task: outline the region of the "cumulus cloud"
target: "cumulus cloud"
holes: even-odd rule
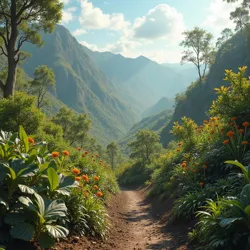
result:
[[[236,7],[240,7],[241,3],[240,1],[235,3],[229,3],[219,0],[212,0],[209,7],[207,16],[202,24],[203,27],[212,29],[215,36],[219,35],[221,31],[225,28],[232,28],[232,30],[235,26],[232,20],[230,20],[230,12],[234,11]]]
[[[87,31],[84,29],[77,29],[71,33],[75,36],[78,36],[83,34],[87,34]]]
[[[70,0],[61,0],[61,2],[65,5],[69,4]]]
[[[112,30],[121,30],[126,28],[129,24],[129,22],[125,21],[124,15],[121,13],[105,14],[100,8],[94,7],[92,3],[87,0],[81,0],[81,15],[79,19],[80,23],[86,28],[91,29],[104,29],[104,28]]]
[[[185,27],[182,14],[178,12],[175,8],[170,6],[166,4],[161,4],[150,10],[145,16],[136,19],[134,25],[134,37],[138,38],[151,39],[155,39],[164,37],[168,38],[172,38],[174,39],[180,37],[184,31]]]
[[[63,24],[67,24],[74,19],[73,11],[74,13],[76,10],[76,8],[75,7],[71,7],[71,8],[64,9],[62,12],[62,18],[61,23]]]

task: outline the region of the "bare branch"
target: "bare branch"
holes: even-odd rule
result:
[[[7,58],[8,56],[9,55],[5,52],[3,47],[1,45],[0,48],[1,52],[2,51],[0,55],[5,55]]]
[[[26,0],[24,4],[19,11],[17,15],[17,20],[20,18],[24,11],[32,7],[36,2],[36,0],[29,1],[31,2],[28,4],[29,0]]]
[[[3,33],[1,31],[0,33],[0,38],[1,36],[3,40],[5,45],[6,49],[8,48],[7,40]]]

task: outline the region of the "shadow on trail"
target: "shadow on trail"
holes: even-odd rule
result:
[[[139,222],[143,220],[147,220],[147,224],[144,225],[146,231],[148,227],[156,225],[158,229],[165,236],[164,240],[160,239],[156,243],[148,244],[146,249],[151,249],[186,250],[191,250],[192,248],[187,246],[187,235],[189,228],[191,225],[190,223],[181,221],[177,222],[172,222],[171,217],[171,213],[174,203],[173,199],[169,198],[164,199],[160,199],[159,197],[154,198],[146,197],[145,196],[148,190],[148,187],[131,186],[127,187],[122,187],[121,190],[124,191],[138,191],[141,197],[145,197],[141,201],[136,204],[141,208],[137,210],[133,210],[128,213],[121,213],[121,214],[127,222]]]

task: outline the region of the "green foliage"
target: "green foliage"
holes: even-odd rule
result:
[[[159,144],[160,139],[156,132],[147,130],[142,130],[136,133],[136,140],[132,142],[128,145],[131,149],[132,152],[130,157],[140,159],[143,164],[150,163],[152,157],[155,153],[161,149],[160,142]]]
[[[64,134],[63,136],[66,141],[71,145],[72,145],[77,142],[80,143],[87,137],[87,133],[90,127],[90,121],[87,116],[88,115],[82,114],[76,114],[73,110],[66,108],[62,108],[53,118],[53,122],[61,126],[63,130]]]
[[[212,63],[213,65],[215,55],[215,51],[212,44],[212,38],[213,38],[212,34],[207,32],[204,30],[197,27],[194,28],[194,29],[190,31],[186,31],[183,33],[185,37],[184,40],[179,44],[182,46],[187,49],[187,50],[183,52],[182,60],[181,61],[182,63],[186,62],[190,62],[194,64],[197,68],[198,73],[201,84],[203,78],[205,77],[207,67],[211,66]],[[202,64],[204,67],[203,71],[201,68]]]
[[[0,100],[0,118],[1,122],[0,125],[0,129],[11,132],[18,131],[19,126],[22,125],[26,131],[30,134],[35,134],[38,130],[38,129],[44,118],[44,115],[36,107],[36,99],[26,94],[21,92],[17,92],[15,98],[11,97],[7,99]]]
[[[90,158],[87,158],[87,153],[82,156],[76,153],[79,162],[75,163],[70,161],[70,154],[67,150],[63,150],[60,157],[60,152],[49,150],[45,142],[39,143],[35,142],[32,137],[28,137],[22,126],[19,126],[19,133],[12,134],[7,132],[1,132],[0,141],[0,183],[1,187],[0,194],[0,231],[4,231],[6,235],[4,237],[1,235],[0,242],[4,242],[11,238],[38,243],[41,248],[48,248],[53,246],[58,239],[67,237],[68,234],[82,235],[86,234],[99,235],[106,238],[108,223],[104,203],[110,192],[115,192],[119,189],[110,169],[105,169],[101,160],[99,164],[94,164]],[[83,160],[84,162],[82,171],[76,167],[72,168],[71,166],[78,165]],[[79,176],[82,173],[90,173],[90,180],[87,175]],[[71,162],[70,166],[67,162]]]
[[[216,92],[217,90],[218,98],[213,103],[210,109],[210,114],[214,115],[221,114],[226,117],[230,118],[238,115],[245,112],[248,112],[249,106],[249,99],[248,97],[250,93],[250,83],[249,79],[245,77],[247,67],[240,67],[238,73],[235,73],[231,70],[225,70],[225,76],[224,80],[229,82],[231,86],[227,87],[223,86],[219,88],[215,88]]]
[[[62,16],[62,12],[63,4],[58,0],[40,0],[34,1],[30,0],[23,2],[17,1],[3,0],[0,7],[1,16],[0,17],[0,46],[2,54],[8,58],[8,75],[5,84],[1,81],[0,87],[4,93],[4,98],[14,94],[16,78],[16,69],[18,63],[27,57],[27,53],[22,52],[21,49],[24,42],[27,42],[41,46],[42,44],[42,40],[39,31],[52,32],[55,24],[59,22]]]
[[[37,108],[40,108],[46,105],[47,103],[45,98],[46,96],[46,94],[49,89],[53,89],[55,86],[55,77],[54,73],[51,69],[44,65],[43,65],[36,68],[34,74],[34,79],[30,82],[31,86],[31,94],[36,95],[37,97]]]
[[[117,160],[118,154],[119,153],[118,150],[118,146],[115,142],[111,142],[111,143],[107,145],[107,149],[106,153],[110,164],[113,170],[115,169],[115,165]]]

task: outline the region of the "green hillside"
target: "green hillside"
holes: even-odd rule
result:
[[[128,143],[134,139],[137,132],[141,130],[152,130],[158,132],[156,133],[160,133],[163,128],[168,124],[171,119],[172,115],[173,115],[173,111],[169,109],[165,109],[165,110],[161,112],[151,116],[147,117],[143,119],[139,122],[133,125],[133,126],[128,133],[119,143],[123,149],[124,148],[125,148]]]
[[[113,84],[98,68],[93,61],[85,52],[83,48],[69,32],[66,28],[58,25],[53,33],[49,35],[43,35],[44,45],[41,49],[28,44],[23,49],[33,55],[24,64],[25,71],[31,76],[36,67],[43,64],[53,69],[56,76],[56,87],[55,96],[62,102],[68,106],[79,112],[87,113],[90,117],[92,121],[93,133],[100,141],[104,143],[124,136],[127,131],[134,123],[137,119],[135,114],[130,106],[126,103]]]
[[[242,33],[238,33],[223,45],[217,54],[215,63],[212,66],[206,80],[204,84],[194,84],[189,87],[186,91],[180,98],[178,103],[175,109],[172,119],[166,127],[162,130],[161,135],[161,140],[164,146],[172,139],[171,134],[168,132],[172,129],[174,121],[180,121],[182,116],[186,116],[191,118],[200,123],[207,118],[207,112],[212,103],[216,96],[214,89],[223,85],[228,85],[224,80],[223,82],[225,69],[231,69],[237,71],[238,67],[246,65],[246,66],[250,67],[250,52],[247,46],[246,41],[246,37]],[[230,51],[225,52],[225,47],[226,49],[228,43],[231,43],[233,46]]]
[[[163,96],[170,98],[174,98],[177,93],[185,90],[190,83],[196,79],[196,72],[194,72],[191,78],[183,71],[176,71],[171,68],[164,65],[161,65],[143,56],[134,59],[130,58],[126,58],[119,54],[113,54],[109,52],[94,52],[84,47],[85,51],[92,57],[93,57],[96,63],[105,74],[111,79],[117,83],[126,90],[127,93],[140,103],[142,107],[141,112],[153,105]]]
[[[174,99],[171,99],[166,97],[162,97],[157,103],[143,112],[141,116],[142,116],[142,118],[154,115],[167,109],[172,109],[175,103]]]

